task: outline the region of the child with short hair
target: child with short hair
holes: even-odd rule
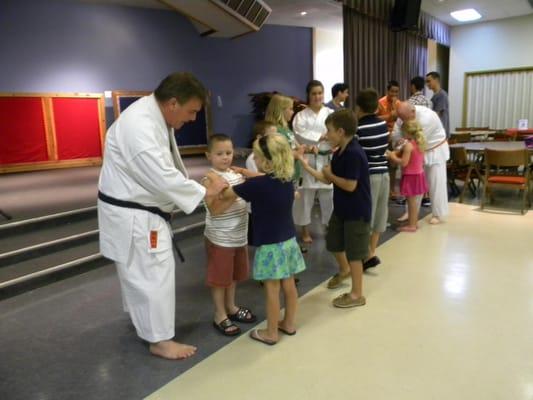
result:
[[[241,330],[234,322],[251,323],[257,321],[255,316],[248,308],[236,306],[235,299],[236,283],[247,280],[249,276],[249,266],[247,246],[247,237],[248,215],[245,202],[241,199],[234,201],[220,202],[212,198],[206,198],[206,222],[204,231],[207,254],[207,272],[206,283],[210,287],[215,309],[213,325],[218,331],[227,336],[233,336],[239,334]],[[210,137],[206,154],[212,165],[211,172],[218,174],[226,180],[230,186],[236,185],[244,182],[243,176],[230,168],[233,160],[233,145],[231,140],[227,135],[217,134]],[[209,178],[204,178],[204,186],[209,182]]]
[[[253,279],[264,282],[267,311],[267,329],[256,329],[251,332],[250,338],[268,345],[275,345],[278,341],[278,331],[291,336],[296,333],[295,319],[298,295],[293,276],[306,268],[303,257],[295,237],[296,233],[292,219],[291,211],[294,198],[294,191],[291,181],[294,171],[294,163],[290,147],[285,139],[279,135],[265,135],[254,142],[253,149],[256,163],[259,169],[264,175],[249,178],[244,183],[226,188],[219,197],[219,202],[233,201],[239,198],[251,203],[252,209],[253,245],[257,246],[253,266]],[[279,297],[280,287],[284,293],[285,311],[284,317],[280,322],[280,301]]]
[[[421,125],[415,120],[408,120],[403,123],[401,129],[404,137],[406,141],[398,150],[385,152],[387,157],[392,163],[399,164],[402,168],[402,175],[400,185],[400,189],[401,195],[407,197],[408,213],[408,224],[397,229],[401,232],[416,232],[419,212],[419,199],[428,191],[428,187],[424,171],[424,153],[426,146],[426,141]]]
[[[340,272],[332,277],[328,283],[328,288],[338,288],[344,279],[351,277],[352,283],[351,291],[343,294],[334,299],[332,304],[336,307],[345,308],[365,305],[366,300],[362,293],[363,260],[367,257],[369,249],[369,239],[371,215],[371,199],[368,162],[365,154],[358,142],[355,135],[357,128],[357,120],[353,112],[347,108],[330,114],[325,121],[327,129],[326,137],[328,141],[335,150],[330,164],[325,166],[322,171],[318,171],[311,167],[305,158],[301,157],[303,168],[318,180],[324,183],[333,183],[333,212],[327,227],[326,244],[328,251],[333,253],[338,263]]]

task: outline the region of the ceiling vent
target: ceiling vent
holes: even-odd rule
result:
[[[269,16],[272,10],[266,3],[260,0],[159,0],[164,4],[177,11],[189,18],[202,36],[233,38],[249,33],[259,31]]]

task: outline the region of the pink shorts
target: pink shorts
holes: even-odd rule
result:
[[[206,284],[210,287],[219,287],[226,288],[231,286],[234,281],[240,282],[249,279],[249,263],[247,246],[239,247],[222,247],[214,244],[205,238],[206,249],[207,253],[207,271]]]

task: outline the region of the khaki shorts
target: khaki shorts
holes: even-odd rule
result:
[[[344,220],[336,216],[334,211],[327,226],[326,243],[327,250],[334,253],[345,252],[347,257],[348,261],[362,261],[368,256],[370,235],[370,224],[361,220]]]
[[[390,178],[388,173],[382,173],[378,174],[370,174],[370,182],[372,205],[372,216],[370,226],[371,232],[378,233],[382,233],[386,231],[388,216],[388,207]]]

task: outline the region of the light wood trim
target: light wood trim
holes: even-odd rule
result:
[[[204,154],[207,150],[207,145],[192,145],[188,146],[178,146],[179,151],[180,155],[193,155]]]
[[[528,67],[522,67],[502,69],[492,70],[472,71],[464,73],[463,97],[462,118],[462,127],[466,127],[467,123],[467,112],[468,90],[468,77],[472,76],[483,75],[488,75],[509,73],[518,72],[529,72],[533,71],[533,65]]]
[[[54,161],[50,161],[34,163],[25,163],[15,164],[0,166],[0,174],[34,171],[38,170],[42,170],[66,168],[80,167],[91,166],[100,166],[102,163],[102,158],[98,157],[99,158],[89,158],[72,160]]]
[[[54,115],[52,101],[52,97],[43,97],[42,100],[43,112],[43,116],[45,128],[47,145],[48,159],[51,161],[58,161],[58,155],[56,133]]]
[[[115,91],[112,91],[112,100],[113,102],[114,116],[116,120],[120,114],[120,106],[119,101],[121,97],[129,97],[136,96],[141,97],[150,95],[153,92],[149,91],[143,91],[123,90],[119,90]]]
[[[51,92],[33,93],[35,92],[28,93],[24,93],[0,92],[0,97],[39,97],[72,98],[78,98],[82,97],[89,98],[96,98],[103,97],[103,93],[94,93],[72,92]]]
[[[464,76],[463,89],[463,97],[462,118],[462,122],[461,127],[466,127],[467,123],[467,114],[468,94],[468,75],[466,72]]]
[[[479,75],[498,74],[512,72],[522,72],[531,71],[533,70],[533,66],[529,66],[527,67],[520,67],[503,69],[491,70],[485,70],[477,71],[465,72],[466,75]]]
[[[102,98],[98,100],[98,116],[100,133],[101,151],[102,156],[104,152],[105,142],[106,126],[105,105],[105,98],[102,97]]]

